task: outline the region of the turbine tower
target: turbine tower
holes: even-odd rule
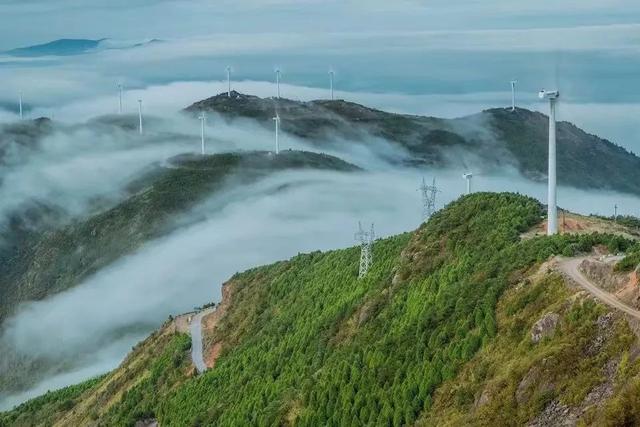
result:
[[[22,121],[23,117],[23,111],[22,92],[20,92],[19,95],[19,117]]]
[[[373,262],[372,255],[372,246],[375,239],[374,226],[372,222],[370,232],[364,231],[360,222],[358,222],[358,231],[355,235],[355,239],[360,243],[361,251],[358,279],[360,279],[366,275]]]
[[[275,123],[275,155],[279,154],[279,138],[280,118],[279,116],[276,112],[276,116],[273,119]]]
[[[334,71],[332,70],[329,71],[330,83],[330,99],[333,100],[334,100]]]
[[[122,84],[118,84],[119,96],[119,106],[118,113],[121,114],[123,113],[123,86]]]
[[[138,107],[139,113],[139,134],[142,135],[143,133],[143,128],[142,109],[142,100],[140,99],[138,99],[139,109]]]
[[[556,104],[560,95],[558,91],[547,91],[543,90],[539,92],[539,98],[543,100],[549,100],[550,107],[549,118],[548,177],[548,198],[547,203],[548,207],[547,220],[547,235],[552,235],[556,234],[558,230],[557,219],[557,203],[556,199],[557,195],[556,174]]]
[[[276,76],[277,94],[277,99],[280,99],[280,77],[281,73],[280,69],[276,69],[275,74],[276,72]]]
[[[471,192],[471,182],[473,175],[471,172],[466,172],[468,173],[464,173],[462,176],[466,181],[466,194],[470,194]]]
[[[427,185],[423,176],[422,183],[420,188],[422,195],[422,201],[423,209],[422,216],[424,221],[428,220],[435,212],[435,205],[436,193],[439,191],[436,186],[436,181],[434,177],[431,187]]]
[[[227,93],[228,97],[231,97],[231,78],[230,80],[231,72],[231,68],[232,67],[228,66],[226,68],[227,77],[228,89]]]
[[[515,91],[516,85],[518,82],[517,80],[513,80],[509,83],[511,83],[512,101],[512,106],[511,111],[514,112],[515,112],[516,107],[515,106]]]
[[[205,156],[205,127],[206,117],[204,112],[201,112],[200,116],[199,114],[199,119],[201,123],[201,154]]]

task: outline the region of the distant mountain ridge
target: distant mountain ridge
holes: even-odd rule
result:
[[[157,39],[152,39],[148,41],[140,42],[121,42],[106,38],[100,39],[60,39],[41,44],[12,49],[4,52],[6,54],[11,56],[22,57],[57,56],[71,56],[89,53],[100,50],[122,49],[131,48],[142,46],[152,43],[161,42]]]
[[[272,126],[272,118],[277,110],[281,120],[281,130],[320,145],[337,138],[366,141],[367,137],[375,136],[386,140],[409,153],[413,164],[441,167],[481,167],[481,172],[495,173],[511,165],[532,181],[545,181],[547,170],[548,119],[544,114],[520,108],[514,112],[505,108],[489,109],[473,115],[452,119],[391,113],[343,100],[316,100],[305,102],[287,99],[262,98],[233,91],[229,97],[226,92],[197,102],[184,109],[194,114],[200,111],[213,111],[230,119],[243,118],[253,119],[267,126]],[[640,158],[612,142],[587,133],[569,122],[558,122],[558,183],[584,189],[612,190],[640,195]]]

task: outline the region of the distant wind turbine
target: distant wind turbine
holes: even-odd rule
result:
[[[516,85],[518,82],[517,80],[513,80],[509,83],[511,83],[512,101],[512,106],[511,111],[514,112],[516,108],[515,105],[515,91]]]
[[[142,100],[140,99],[138,99],[139,109],[138,107],[139,113],[139,134],[142,135],[143,133],[143,127],[142,108]]]
[[[201,154],[205,156],[205,127],[206,117],[204,112],[201,112],[199,119],[201,123]]]
[[[462,177],[466,180],[466,194],[470,194],[471,192],[471,182],[473,175],[471,172],[466,172],[468,173],[464,173]]]
[[[23,117],[23,107],[22,92],[20,92],[19,95],[19,117],[22,121]]]
[[[278,114],[276,112],[276,116],[273,119],[275,123],[275,155],[279,154],[279,136],[280,118]]]
[[[232,67],[228,66],[226,68],[227,75],[228,91],[227,90],[228,97],[231,97],[231,68]]]
[[[330,83],[330,99],[333,100],[334,100],[334,71],[332,70],[329,71]]]
[[[281,73],[280,69],[276,69],[275,71],[276,75],[277,95],[277,98],[280,99],[280,77]]]
[[[118,113],[121,114],[123,113],[123,86],[122,84],[118,84],[119,96],[119,106]]]
[[[548,155],[548,198],[547,203],[548,207],[547,220],[547,235],[552,235],[556,234],[558,230],[557,221],[557,199],[556,170],[556,104],[560,95],[558,90],[552,91],[547,91],[543,90],[539,92],[539,98],[543,100],[549,100],[550,107],[549,118],[549,132]]]

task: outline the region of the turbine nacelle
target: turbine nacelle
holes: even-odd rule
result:
[[[538,95],[541,100],[546,100],[544,99],[553,100],[559,98],[560,94],[558,90],[552,91],[547,91],[543,89],[543,90],[540,91]]]
[[[468,180],[472,178],[473,177],[473,173],[464,173],[462,176],[463,178]]]

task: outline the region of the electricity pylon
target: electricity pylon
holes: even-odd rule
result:
[[[364,231],[360,222],[358,222],[358,231],[355,235],[355,239],[360,243],[361,251],[359,270],[358,278],[360,279],[366,275],[373,262],[372,255],[372,246],[375,239],[374,226],[372,222],[371,227],[369,232]]]
[[[432,185],[427,185],[423,177],[421,188],[419,188],[422,194],[422,202],[423,212],[422,210],[423,221],[427,220],[434,214],[436,210],[436,206],[435,201],[437,192],[440,192],[436,186],[435,178],[433,178]]]

